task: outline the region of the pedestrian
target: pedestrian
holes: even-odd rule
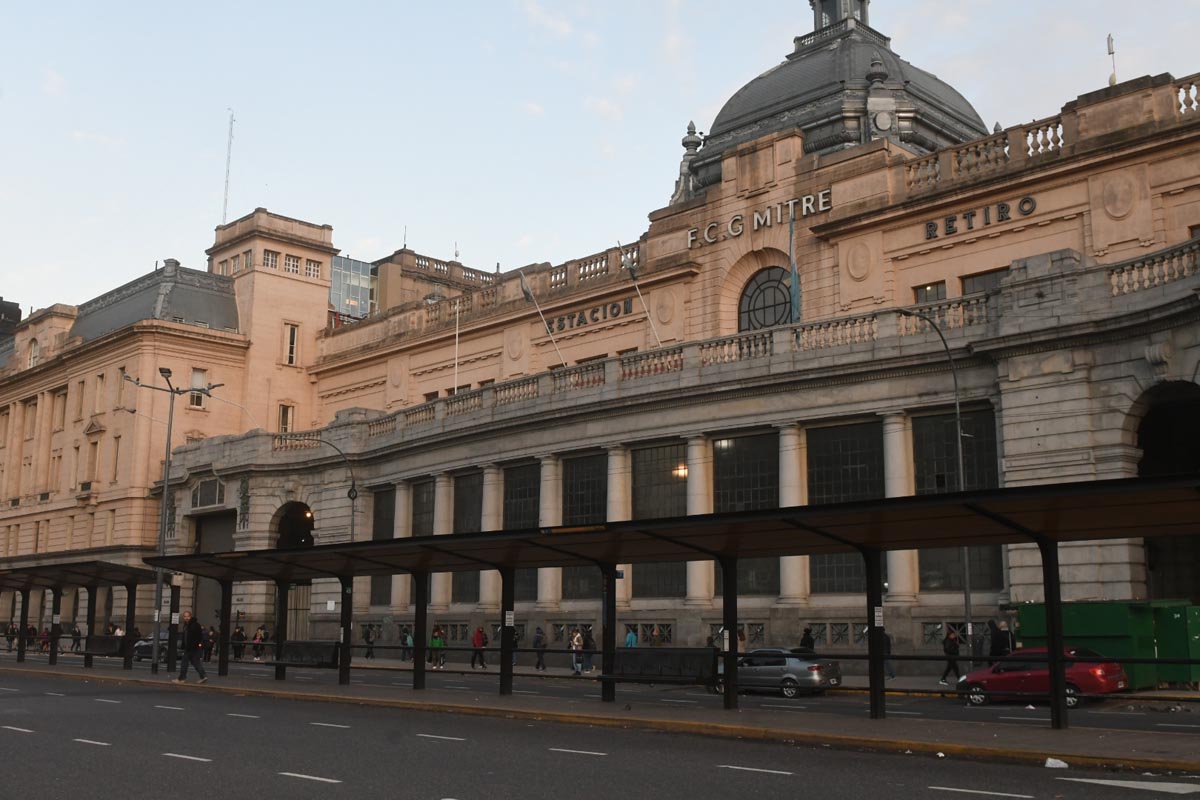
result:
[[[574,675],[578,676],[582,674],[582,666],[581,653],[583,649],[583,637],[581,631],[576,627],[572,632],[569,644],[572,654],[572,666]]]
[[[6,629],[5,636],[7,644],[8,653],[12,651],[15,640],[19,634],[15,622],[11,621],[10,622]]]
[[[892,641],[890,636],[885,629],[881,628],[881,634],[883,642],[884,663],[883,664],[886,680],[893,680],[896,676],[890,657],[892,653]]]
[[[445,641],[443,637],[443,632],[440,626],[435,626],[429,644],[430,649],[429,660],[433,669],[443,669],[445,664],[445,655],[444,651]]]
[[[472,644],[473,650],[471,664],[471,668],[475,670],[477,660],[481,668],[486,669],[485,650],[488,644],[488,638],[481,625],[477,628],[472,637]]]
[[[947,678],[950,672],[953,671],[957,682],[960,677],[959,669],[957,659],[959,652],[960,643],[957,634],[954,630],[950,630],[942,643],[944,653],[947,657],[946,666],[941,676],[939,683],[942,685],[948,685]]]
[[[535,670],[546,671],[545,654],[547,647],[547,638],[544,631],[541,627],[537,627],[534,634],[533,645],[536,655]]]
[[[1006,657],[1016,649],[1015,635],[1009,628],[1008,621],[1000,621],[997,625],[993,635],[990,647],[990,655],[994,658],[998,659]]]
[[[407,625],[402,629],[401,638],[401,645],[402,643],[401,658],[402,661],[407,661],[413,659],[413,652],[414,642],[411,630]]]
[[[193,667],[200,677],[198,683],[203,684],[207,682],[207,678],[202,659],[205,647],[205,633],[200,623],[193,618],[190,611],[184,611],[182,617],[184,632],[184,645],[179,676],[172,682],[180,684],[185,684],[189,665]]]
[[[240,661],[244,654],[246,635],[243,627],[239,625],[235,627],[234,632],[231,637],[231,648],[233,657],[236,661]]]
[[[636,648],[638,641],[636,627],[630,626],[627,631],[625,639],[625,648]]]
[[[70,651],[73,653],[81,652],[82,631],[77,623],[72,625],[71,636],[72,643]]]
[[[206,663],[211,661],[212,655],[216,645],[217,639],[217,634],[214,628],[210,626],[205,636],[203,646],[203,658]]]
[[[44,627],[39,635],[39,648],[41,652],[48,652],[50,647],[50,633],[49,628]]]
[[[800,640],[800,647],[815,650],[815,642],[811,627],[805,627],[803,630],[802,636]]]
[[[363,634],[363,638],[366,648],[364,655],[364,659],[375,660],[374,645],[376,640],[374,627],[371,623],[364,626]]]
[[[596,645],[591,626],[584,629],[583,648],[583,667],[585,672],[590,673],[593,671],[593,656],[596,649]]]
[[[512,646],[512,665],[514,668],[517,664],[518,654],[518,649],[520,645],[520,631],[514,626],[511,633],[512,638],[511,642]]]

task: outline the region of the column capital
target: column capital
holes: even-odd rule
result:
[[[907,412],[903,410],[888,410],[886,411],[877,412],[876,415],[882,418],[885,423],[889,421],[901,421],[906,420],[909,416]]]

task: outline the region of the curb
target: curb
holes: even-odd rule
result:
[[[202,688],[198,685],[172,686],[177,690],[220,693],[238,696],[251,696],[297,701],[355,705],[470,716],[526,720],[674,733],[876,753],[913,754],[936,757],[955,756],[963,759],[1043,767],[1047,758],[1060,759],[1071,766],[1116,771],[1192,772],[1200,768],[1200,759],[1190,761],[1134,756],[1095,756],[1044,750],[1034,751],[1003,748],[824,733],[808,733],[725,723],[701,722],[648,718],[629,718],[587,713],[572,713],[426,701],[346,696],[216,685],[209,683]],[[31,675],[118,684],[129,684],[166,688],[163,680],[105,675],[84,675],[47,670],[0,667],[0,674]]]

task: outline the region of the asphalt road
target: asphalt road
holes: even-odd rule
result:
[[[1200,705],[1162,701],[1090,701],[1069,714],[1072,727],[1151,731],[1200,735]],[[976,708],[957,698],[899,695],[888,695],[886,712],[891,716],[1023,726],[1048,727],[1051,712],[1044,703],[1003,702]],[[865,692],[833,691],[821,696],[802,696],[792,700],[769,694],[749,694],[739,698],[740,707],[782,714],[813,712],[866,716],[869,706]],[[722,707],[722,698],[699,687],[659,686],[625,684],[618,686],[617,697],[623,703],[648,703],[677,709]],[[567,702],[592,703],[599,701],[600,685],[594,680],[565,677],[530,676],[518,673],[514,678],[514,694],[560,698]],[[461,692],[466,695],[484,695],[498,693],[498,669],[492,665],[486,672],[427,672],[427,688]],[[402,671],[355,669],[352,673],[352,685],[404,690],[411,689],[411,674]],[[302,685],[336,684],[336,670],[289,668],[287,681]],[[274,668],[251,662],[230,663],[231,675],[273,682]],[[120,660],[97,658],[94,665],[108,673],[120,671]],[[149,663],[135,663],[135,675],[149,674]],[[63,656],[60,664],[73,664],[72,657]],[[215,659],[210,665],[213,675],[217,667]],[[930,689],[938,688],[932,678]]]
[[[192,687],[95,684],[68,678],[0,675],[0,750],[6,759],[2,796],[118,798],[182,795],[389,798],[558,798],[578,796],[680,798],[790,798],[813,795],[829,800],[869,797],[904,798],[1000,797],[1094,800],[1200,794],[1200,776],[1161,777],[995,765],[917,756],[866,754],[650,732],[541,723],[257,697],[239,697]]]

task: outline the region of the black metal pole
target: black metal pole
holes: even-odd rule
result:
[[[177,667],[179,618],[181,587],[172,582],[170,589],[170,601],[167,650],[167,668],[168,674],[174,674]]]
[[[426,656],[428,640],[428,606],[429,572],[413,572],[412,578],[415,594],[415,612],[413,638],[413,690],[422,690],[426,688]]]
[[[515,602],[515,570],[511,567],[504,567],[499,570],[502,582],[501,603],[502,624],[501,630],[500,667],[500,681],[499,694],[504,697],[513,693],[513,660],[515,620],[513,619]]]
[[[1050,696],[1051,724],[1053,729],[1066,729],[1069,725],[1066,698],[1066,683],[1063,659],[1064,647],[1062,621],[1061,584],[1059,570],[1059,557],[1057,543],[1044,537],[1038,537],[1036,541],[1041,555],[1045,604]]]
[[[88,595],[88,607],[86,616],[87,634],[85,641],[84,668],[93,668],[92,642],[96,639],[95,629],[96,611],[98,600],[99,587],[95,585],[90,585],[86,588]]]
[[[133,654],[135,638],[133,632],[136,620],[136,606],[137,586],[136,582],[125,585],[127,595],[126,599],[125,632],[121,646],[123,657],[123,670],[133,670]]]
[[[61,625],[61,610],[62,588],[54,588],[52,591],[52,615],[50,635],[49,665],[53,666],[57,664],[58,653],[62,630]]]
[[[350,685],[350,676],[352,649],[353,577],[343,577],[339,578],[341,589],[340,622],[340,642],[338,664],[338,685]]]
[[[864,561],[866,586],[866,595],[868,622],[868,661],[870,718],[875,719],[882,719],[886,717],[884,678],[884,644],[882,584],[882,552],[874,548],[862,548],[860,552]]]
[[[615,668],[616,630],[616,579],[617,571],[615,565],[605,565],[601,567],[602,579],[602,626],[601,657],[602,677],[601,696],[602,702],[615,702],[615,682],[611,678]]]
[[[231,627],[232,581],[228,580],[220,580],[221,598],[220,618],[219,622],[220,632],[218,638],[218,676],[227,676],[229,671],[229,655],[232,632]],[[172,620],[174,619],[174,607],[177,602],[178,587],[171,586]],[[169,629],[172,641],[174,641],[176,625],[172,624]],[[168,660],[170,658],[172,644],[168,644]]]
[[[17,663],[25,662],[27,640],[28,632],[27,632],[29,616],[28,610],[30,598],[30,591],[23,588],[20,592],[22,598],[19,631],[17,655]]]
[[[725,649],[723,677],[724,689],[724,708],[728,710],[738,709],[738,682],[737,677],[738,649],[738,593],[737,558],[724,558],[719,561],[722,572],[723,586],[723,626],[728,644]]]
[[[283,649],[286,641],[287,631],[288,599],[289,588],[288,581],[276,580],[276,630],[274,639],[275,643],[275,661],[280,662],[283,658]],[[286,679],[286,666],[278,662],[275,666],[275,680],[282,681]]]

